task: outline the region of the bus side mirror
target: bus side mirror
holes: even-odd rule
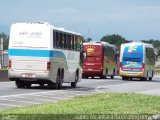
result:
[[[85,58],[86,59],[87,56],[85,51],[81,51],[80,54],[80,58],[82,62]]]
[[[83,52],[83,60],[87,58],[86,52]]]

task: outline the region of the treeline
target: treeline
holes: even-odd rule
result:
[[[118,34],[114,34],[110,35],[106,35],[101,38],[100,41],[108,42],[109,43],[115,45],[119,48],[122,43],[125,43],[132,42],[132,40],[128,40],[126,39],[122,36]],[[157,52],[160,57],[160,40],[157,40],[151,39],[149,40],[141,40],[141,42],[153,44],[154,47],[156,52]],[[3,38],[4,42],[3,46],[4,50],[7,50],[8,48],[9,37],[8,35],[4,33],[0,33],[0,38]],[[93,39],[89,38],[84,41],[87,41],[88,42],[92,40]]]
[[[125,43],[132,42],[132,40],[127,40],[123,37],[121,35],[115,34],[111,34],[113,35],[107,35],[102,37],[100,41],[104,41],[110,43],[110,44],[114,44],[115,45],[119,48],[122,43]],[[157,51],[157,53],[160,57],[160,40],[157,40],[151,39],[149,40],[141,40],[141,42],[148,43],[152,44],[154,46],[155,50],[156,53]]]

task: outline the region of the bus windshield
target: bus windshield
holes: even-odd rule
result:
[[[134,46],[126,46],[124,49],[124,51],[122,61],[122,67],[125,68],[140,68],[142,67],[143,59],[143,46],[141,45],[135,46],[137,45],[132,45]]]

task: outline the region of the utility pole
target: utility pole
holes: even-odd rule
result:
[[[1,65],[1,69],[4,65],[4,60],[3,47],[3,38],[1,38],[0,45],[1,58],[1,64],[0,62]]]

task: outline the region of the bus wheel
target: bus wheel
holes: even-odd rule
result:
[[[44,83],[39,83],[40,87],[44,87]]]
[[[75,78],[75,82],[71,82],[71,87],[74,88],[77,86],[77,82],[79,78],[78,74],[76,72]]]
[[[122,80],[125,80],[125,77],[122,77]]]
[[[31,88],[31,83],[25,83],[26,88]]]
[[[114,75],[111,75],[111,79],[114,79]]]
[[[101,75],[100,78],[101,79],[106,79],[106,76]]]
[[[152,81],[152,77],[149,77],[149,81]]]
[[[59,76],[60,75],[57,75],[56,82],[54,85],[55,89],[59,89],[62,88],[62,81]]]
[[[16,79],[15,83],[17,87],[18,88],[22,88],[26,86],[21,82],[22,81],[17,80]]]
[[[88,76],[84,76],[84,79],[88,79]]]
[[[111,79],[114,79],[115,72],[115,68],[113,71],[113,75],[111,75]]]

